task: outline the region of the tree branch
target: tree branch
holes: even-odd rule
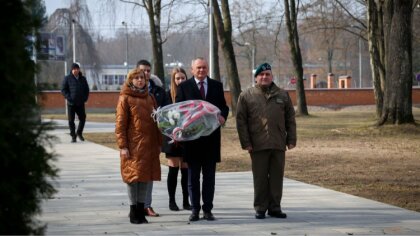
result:
[[[354,20],[360,24],[366,31],[367,27],[365,23],[355,16],[342,4],[340,0],[335,0],[335,2],[339,4],[342,9]]]

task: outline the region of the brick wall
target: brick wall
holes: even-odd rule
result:
[[[373,89],[306,89],[305,91],[307,103],[308,106],[332,106],[332,107],[360,105],[374,105],[375,103]],[[86,107],[87,111],[92,112],[114,112],[118,99],[119,91],[91,91]],[[43,113],[64,113],[65,101],[60,91],[45,91],[41,93],[39,100],[43,108]],[[420,105],[420,88],[413,88],[412,93],[412,98],[413,104],[416,104]],[[296,104],[296,97],[295,90],[288,90],[294,104]],[[228,104],[230,107],[231,101],[230,92],[225,91],[225,97]]]
[[[91,91],[89,97],[88,101],[86,104],[86,110],[92,112],[111,112],[115,111],[115,110],[119,95],[119,91]],[[44,113],[65,113],[65,100],[60,91],[42,91],[39,101],[42,107]]]
[[[308,88],[305,92],[307,104],[311,106],[341,106],[364,105],[375,105],[375,100],[374,95],[372,89],[315,89],[309,90]],[[291,97],[294,104],[296,104],[296,91],[292,89],[289,93]],[[419,94],[420,96],[420,90],[418,90]]]

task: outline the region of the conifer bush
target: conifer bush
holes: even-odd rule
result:
[[[36,65],[31,59],[32,40],[28,36],[36,35],[44,20],[45,8],[40,0],[14,0],[12,1],[3,1],[0,8],[0,27],[1,31],[0,42],[0,94],[1,98],[0,107],[0,207],[0,235],[21,234],[43,234],[46,226],[35,218],[40,212],[43,199],[51,197],[55,191],[52,182],[57,175],[57,169],[54,165],[55,156],[51,149],[46,149],[52,144],[53,138],[47,132],[51,126],[40,121],[39,116],[39,109],[35,97],[37,93],[34,81],[36,70]]]

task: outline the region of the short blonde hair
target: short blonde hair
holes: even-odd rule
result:
[[[148,81],[147,75],[146,77],[145,73],[143,69],[134,68],[136,69],[132,69],[127,75],[127,78],[125,82],[127,86],[132,86],[133,84],[133,79],[139,75],[143,75],[146,81],[146,85]]]

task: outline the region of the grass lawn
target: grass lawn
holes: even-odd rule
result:
[[[372,125],[375,121],[373,109],[353,108],[335,111],[327,110],[310,111],[310,117],[297,117],[298,137],[298,143],[296,148],[286,153],[286,177],[308,183],[390,204],[415,211],[420,212],[420,126],[410,125],[376,127]],[[229,117],[226,125],[222,130],[222,161],[218,166],[218,171],[246,171],[251,169],[249,154],[240,148],[234,118]],[[115,148],[115,135],[111,133],[86,133],[84,137],[93,142]],[[88,120],[93,121],[114,122],[115,114],[88,114]],[[420,123],[420,108],[412,108],[417,123]],[[43,118],[65,119],[65,116],[49,115]],[[162,154],[160,163],[165,164],[166,160]]]

